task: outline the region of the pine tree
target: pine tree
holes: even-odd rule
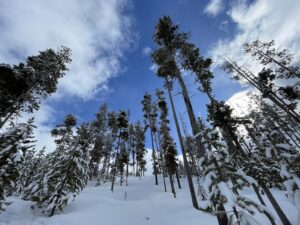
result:
[[[167,104],[165,100],[164,94],[161,90],[157,90],[156,93],[158,100],[158,106],[160,110],[160,123],[161,143],[161,147],[163,151],[164,160],[167,171],[169,176],[171,188],[173,194],[176,199],[176,194],[174,186],[173,178],[173,174],[175,174],[177,165],[176,164],[176,158],[177,152],[175,143],[173,139],[170,134],[169,121],[167,117],[168,117],[168,111]]]
[[[31,136],[33,132],[34,125],[33,124],[33,118],[26,123],[16,124],[9,128],[5,132],[0,134],[0,194],[0,212],[4,210],[6,205],[9,204],[5,201],[6,195],[11,195],[14,189],[15,183],[19,177],[19,172],[17,169],[17,164],[20,159],[23,150],[25,150],[23,145]]]
[[[172,82],[175,80],[178,80],[188,114],[192,130],[194,136],[199,134],[200,130],[197,125],[197,121],[195,116],[187,88],[182,77],[178,63],[177,56],[180,52],[180,50],[185,43],[188,37],[188,33],[180,32],[179,30],[179,26],[174,24],[169,16],[165,16],[160,18],[155,28],[154,40],[160,47],[154,51],[151,56],[154,63],[158,65],[157,74],[160,77],[164,78],[165,83]],[[198,151],[204,156],[206,150],[205,150],[200,140],[200,136],[196,137]]]
[[[290,121],[294,121],[300,124],[300,118],[299,114],[295,111],[296,103],[294,99],[290,98],[284,99],[285,95],[284,92],[288,91],[287,87],[282,87],[281,89],[277,88],[274,84],[274,80],[276,77],[275,73],[269,68],[264,68],[256,75],[246,68],[241,66],[236,62],[228,58],[223,65],[223,69],[230,74],[233,74],[233,79],[249,84],[255,88],[261,93],[263,97],[269,99],[282,110],[288,115]],[[283,96],[278,95],[283,92]],[[286,102],[286,100],[290,100],[290,103]]]
[[[28,169],[25,176],[27,181],[27,185],[24,185],[22,191],[22,195],[24,200],[28,200],[37,201],[43,194],[43,180],[49,167],[49,165],[47,159],[45,155],[45,147],[37,153],[33,158],[29,159],[30,155],[26,155],[28,156],[28,163],[23,164],[28,165]]]
[[[239,161],[234,158],[229,157],[226,144],[222,144],[218,132],[212,131],[208,133],[207,137],[213,148],[200,162],[201,169],[203,172],[202,182],[205,189],[206,196],[206,200],[202,201],[200,207],[204,210],[213,214],[217,215],[219,224],[227,224],[226,214],[228,214],[229,224],[250,224],[255,219],[250,215],[254,215],[256,211],[264,214],[272,221],[274,220],[271,214],[265,206],[259,204],[252,200],[240,195],[238,191],[253,184],[257,185],[257,183],[254,179],[247,175],[238,167]],[[233,213],[227,212],[225,210],[224,204],[229,204],[233,208]]]
[[[135,125],[136,144],[135,146],[136,152],[137,170],[137,174],[140,178],[141,176],[141,174],[144,173],[146,164],[146,160],[144,158],[146,153],[145,142],[145,131],[140,121],[137,121]]]
[[[158,175],[157,177],[158,171],[158,167],[156,151],[154,145],[155,137],[157,130],[156,124],[157,110],[155,105],[152,101],[152,96],[148,93],[146,92],[142,101],[144,116],[144,121],[146,130],[148,127],[150,130],[151,139],[152,149],[153,171],[155,176],[155,184],[158,185]]]
[[[56,91],[58,79],[64,76],[65,72],[67,69],[66,64],[71,62],[70,55],[70,48],[62,47],[56,51],[49,49],[42,51],[37,55],[28,57],[25,64],[21,63],[18,65],[11,66],[4,64],[0,64],[0,109],[0,128],[14,115],[24,111],[29,112],[39,108],[40,101]]]
[[[52,132],[53,136],[57,137],[56,142],[57,146],[56,150],[47,157],[48,165],[49,167],[42,182],[38,180],[36,183],[38,186],[34,188],[32,199],[37,201],[37,205],[44,208],[43,212],[45,212],[52,217],[57,209],[62,210],[67,205],[71,198],[75,198],[84,187],[86,185],[88,164],[87,148],[88,143],[85,134],[86,136],[85,126],[80,126],[78,135],[75,137],[73,133],[73,129],[76,125],[76,120],[74,116],[69,113],[65,118],[63,124],[58,125]],[[40,195],[35,195],[36,192]]]
[[[284,78],[286,79],[300,77],[300,72],[299,67],[291,65],[293,64],[293,55],[289,53],[288,49],[284,49],[280,51],[279,50],[275,48],[275,44],[274,40],[273,40],[269,42],[262,42],[259,40],[254,40],[256,41],[249,42],[245,44],[244,43],[244,47],[245,53],[246,53],[257,59],[262,65],[267,66],[271,66],[276,68],[275,71],[279,79],[280,78]]]
[[[126,162],[127,158],[125,160],[125,153],[126,149],[125,144],[128,139],[128,116],[126,112],[121,110],[117,117],[115,123],[116,121],[117,135],[117,139],[115,156],[115,160],[113,165],[112,166],[112,180],[111,191],[115,190],[114,189],[115,177],[119,171],[121,176],[121,180],[120,184],[122,184],[124,162]]]
[[[132,174],[135,175],[136,175],[136,167],[135,169],[136,161],[136,132],[135,127],[133,123],[130,123],[128,130],[129,137],[128,140],[128,150],[130,157],[131,155],[132,161],[130,164],[128,160],[128,162],[126,170],[127,170],[127,178],[129,174],[128,170],[128,166],[131,165],[132,167]]]
[[[98,175],[99,165],[102,158],[103,158],[103,163],[108,161],[107,160],[108,155],[109,156],[105,145],[106,135],[108,128],[108,108],[106,104],[104,104],[100,106],[100,110],[99,111],[96,115],[96,119],[92,122],[91,126],[92,132],[93,138],[92,136],[93,148],[91,152],[90,167],[90,179],[91,179],[98,176],[97,180],[98,186],[100,183],[100,181],[103,175],[103,169],[99,176]]]

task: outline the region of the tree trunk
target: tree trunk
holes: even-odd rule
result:
[[[176,166],[175,170],[177,182],[178,184],[178,188],[181,189],[181,186],[179,177],[177,165]]]
[[[167,191],[167,190],[165,178],[165,173],[163,171],[163,177],[164,189],[166,193]]]
[[[193,109],[188,93],[186,86],[180,74],[177,77],[180,85],[181,87],[182,93],[186,107],[188,114],[192,130],[194,136],[198,134],[200,132],[200,128],[198,126],[197,122]],[[206,151],[204,146],[202,142],[201,141],[201,136],[197,136],[196,138],[197,148],[198,151],[200,156],[204,156]]]
[[[224,207],[223,204],[219,205],[217,208],[216,206],[216,211],[220,212],[217,215],[217,217],[219,225],[228,225],[228,218],[226,213],[226,209]],[[221,212],[223,213],[220,213]]]
[[[174,119],[178,136],[179,141],[182,152],[184,164],[185,169],[188,181],[189,188],[191,197],[192,199],[193,207],[197,209],[199,209],[199,208],[195,192],[194,188],[191,174],[189,165],[187,160],[186,153],[184,146],[180,128],[175,109],[174,105],[173,100],[170,89],[170,85],[168,79],[169,78],[165,78],[166,85],[170,101]]]
[[[126,171],[126,186],[128,186],[128,182],[129,168],[129,161],[127,162]]]
[[[262,189],[263,189],[271,203],[273,207],[277,213],[279,217],[283,224],[284,225],[291,225],[290,221],[288,219],[283,211],[277,202],[273,195],[269,189],[265,184],[261,184]]]
[[[151,128],[150,126],[151,139],[152,149],[153,153],[152,151],[153,156],[153,160],[154,168],[153,166],[154,170],[155,180],[155,185],[158,185],[158,183],[157,170],[156,165],[157,167],[156,163],[156,159],[155,150],[154,146],[153,133],[151,129]]]
[[[173,177],[171,173],[169,171],[169,176],[171,189],[174,196],[174,198],[176,198],[176,194],[174,185],[173,181]]]

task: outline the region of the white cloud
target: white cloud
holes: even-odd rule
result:
[[[206,6],[204,10],[204,12],[212,16],[215,16],[222,12],[222,11],[224,8],[222,0],[210,0],[210,1]]]
[[[155,64],[151,64],[151,65],[149,69],[155,73],[157,72],[158,66]]]
[[[128,2],[124,0],[110,0],[112,1],[98,0],[83,1],[77,0],[53,0],[49,1],[45,0],[37,0],[21,1],[17,0],[5,1],[0,0],[0,27],[1,31],[0,42],[0,62],[13,63],[17,63],[26,56],[36,54],[39,50],[43,50],[47,48],[56,48],[62,45],[72,48],[72,63],[69,67],[70,71],[67,74],[60,82],[57,96],[61,97],[64,96],[79,97],[83,99],[90,99],[97,93],[106,88],[106,84],[109,78],[117,75],[120,71],[120,60],[123,56],[124,51],[132,44],[131,19],[123,10]]]
[[[238,30],[235,36],[229,40],[220,39],[211,50],[210,54],[216,66],[223,62],[222,58],[228,56],[238,60],[240,64],[246,65],[256,72],[258,69],[257,62],[244,54],[242,44],[259,39],[262,41],[270,41],[274,39],[276,44],[280,48],[286,48],[295,54],[295,60],[299,62],[300,60],[300,16],[299,12],[300,8],[300,1],[288,0],[287,1],[275,0],[271,1],[265,0],[256,1],[250,4],[243,0],[235,1],[228,13],[231,19],[236,23]]]
[[[148,56],[152,51],[153,50],[149,47],[145,47],[145,49],[144,47],[142,51],[145,56]]]

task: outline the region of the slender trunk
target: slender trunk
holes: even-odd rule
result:
[[[135,175],[136,174],[135,161],[135,152],[133,151],[132,157],[133,159],[133,163],[132,161],[133,169],[132,167],[133,171],[132,173]]]
[[[174,196],[174,198],[176,198],[176,194],[174,185],[173,181],[173,177],[171,173],[169,171],[169,176],[171,189]]]
[[[191,174],[189,165],[187,159],[186,152],[184,146],[180,128],[175,109],[172,96],[171,94],[169,80],[168,82],[168,78],[165,78],[166,84],[167,89],[170,101],[174,119],[178,136],[179,141],[182,152],[184,164],[185,169],[188,181],[190,193],[191,195],[192,201],[194,208],[199,209],[199,208],[195,192]]]
[[[277,213],[279,217],[283,224],[284,225],[291,225],[291,224],[284,212],[282,210],[278,203],[269,189],[265,184],[261,184],[262,189],[263,189],[271,203],[273,207]]]
[[[153,157],[153,162],[154,166],[153,166],[155,178],[155,185],[158,185],[157,168],[155,167],[157,167],[156,163],[156,159],[155,150],[154,146],[153,133],[151,129],[151,128],[150,126],[151,139],[152,149],[153,153],[152,151]]]
[[[193,109],[187,89],[185,84],[180,74],[177,77],[180,85],[181,87],[182,93],[186,107],[188,114],[190,122],[192,128],[192,132],[194,136],[199,134],[198,133],[200,132],[200,128],[198,126],[197,122]],[[201,141],[201,137],[200,135],[196,137],[197,149],[199,151],[199,155],[202,156],[204,156],[206,151],[204,146],[202,142]]]
[[[178,169],[177,164],[175,170],[177,182],[178,184],[178,188],[181,189],[180,178],[179,179]]]
[[[254,184],[252,184],[252,186],[259,200],[262,205],[266,206],[266,205],[259,191],[259,187],[258,187]]]
[[[229,223],[228,218],[226,212],[226,210],[223,204],[220,204],[222,205],[218,205],[216,208],[217,213],[218,211],[217,218],[219,225],[228,225],[228,221]]]
[[[129,168],[129,161],[127,162],[126,171],[126,186],[128,186],[128,182]]]
[[[165,173],[163,171],[163,177],[164,189],[166,193],[167,191],[167,190],[165,178]]]
[[[123,182],[123,169],[119,172],[121,173],[120,176],[120,186],[122,186]],[[123,166],[123,165],[122,164],[122,166]]]
[[[115,177],[117,169],[116,164],[118,159],[118,155],[120,144],[120,136],[119,136],[117,148],[116,156],[113,168],[113,174],[111,188],[112,193],[114,189],[114,187]]]

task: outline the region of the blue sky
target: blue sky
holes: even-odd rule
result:
[[[8,1],[0,0],[0,29],[2,30],[0,52],[0,61],[7,63],[18,63],[26,57],[46,48],[56,48],[61,45],[69,46],[73,51],[73,61],[70,66],[70,70],[60,82],[58,92],[43,103],[40,110],[34,113],[37,119],[37,127],[36,135],[39,140],[39,146],[46,144],[50,151],[54,146],[49,132],[53,126],[61,121],[65,114],[70,112],[76,115],[80,122],[91,120],[101,104],[106,102],[112,110],[127,109],[131,110],[131,121],[142,119],[141,100],[145,91],[154,94],[155,88],[162,88],[162,82],[151,69],[152,64],[149,55],[145,54],[145,49],[151,49],[155,48],[153,41],[154,26],[159,18],[164,15],[170,15],[174,22],[179,24],[181,30],[191,32],[191,39],[200,49],[203,55],[214,60],[214,70],[215,78],[213,82],[214,93],[218,99],[226,100],[235,94],[233,105],[238,101],[243,101],[243,96],[241,91],[245,89],[235,82],[230,80],[226,74],[218,68],[221,57],[231,56],[255,70],[256,65],[242,54],[242,44],[257,38],[268,41],[274,39],[280,46],[291,47],[294,52],[300,52],[300,29],[298,25],[300,21],[299,11],[300,7],[299,1],[293,0],[282,1],[278,0],[271,1],[265,0],[256,1],[238,0],[227,1],[223,0],[153,0],[149,1],[135,0],[114,0],[110,1],[100,0],[83,1],[77,0],[60,1],[32,0],[27,1],[15,0]],[[190,88],[195,113],[205,118],[205,111],[207,100],[196,88],[193,81],[193,75],[188,73],[183,77]],[[180,95],[176,95],[175,100],[178,112],[183,115],[186,125],[190,124],[186,117],[183,101]],[[178,86],[174,87],[174,94],[178,92]],[[285,20],[289,25],[285,26]],[[297,54],[296,59],[300,58]]]
[[[127,12],[133,17],[133,27],[132,31],[137,35],[135,44],[132,45],[132,49],[127,50],[122,61],[122,70],[119,75],[109,80],[108,85],[110,90],[106,93],[101,93],[91,100],[84,102],[79,102],[75,99],[66,104],[65,102],[60,104],[54,103],[53,107],[61,108],[61,114],[62,116],[69,111],[74,113],[79,116],[81,121],[91,120],[99,107],[99,104],[107,102],[110,108],[117,111],[120,109],[130,110],[131,120],[143,119],[141,101],[145,91],[153,94],[155,99],[155,88],[162,88],[162,80],[156,76],[154,71],[150,70],[152,63],[149,55],[145,54],[144,49],[149,48],[153,49],[156,47],[153,41],[154,28],[159,18],[165,15],[170,15],[174,22],[180,25],[181,30],[186,31],[191,33],[191,40],[199,46],[203,55],[208,56],[208,51],[219,38],[230,38],[232,32],[235,28],[233,24],[227,24],[226,30],[222,30],[220,26],[223,21],[228,21],[229,17],[225,13],[221,13],[217,18],[203,12],[209,1],[193,1],[156,0],[152,1],[133,1]],[[223,71],[217,70],[216,76],[221,76],[221,82],[214,82],[216,96],[220,99],[226,100],[242,88],[235,82],[231,82]],[[185,78],[186,82],[191,88],[192,93],[195,113],[205,116],[206,105],[207,99],[196,88],[193,81],[193,74],[188,74]],[[177,95],[175,103],[179,113],[181,113],[185,119],[186,124],[189,125],[189,122],[185,115],[184,104],[181,98],[181,95]],[[174,90],[175,94],[180,87],[175,86]],[[172,124],[174,136],[176,136],[174,124]],[[149,137],[146,145],[150,146]]]

